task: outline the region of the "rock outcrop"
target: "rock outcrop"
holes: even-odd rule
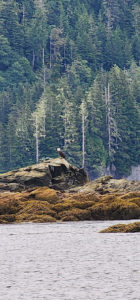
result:
[[[133,222],[135,223],[125,224],[119,224],[111,226],[106,229],[100,231],[100,233],[129,233],[140,232],[140,222]]]
[[[64,190],[74,186],[80,186],[87,182],[88,179],[87,174],[83,169],[79,169],[69,164],[65,159],[61,158],[55,158],[57,159],[52,159],[44,161],[44,162],[9,172],[4,174],[0,174],[0,191],[20,191],[25,190],[29,188],[40,186],[47,186],[53,188],[53,189]]]
[[[77,221],[88,220],[117,220],[140,219],[140,182],[128,182],[124,179],[116,180],[109,176],[102,177],[88,183],[88,178],[86,172],[82,169],[80,170],[72,166],[65,160],[60,158],[60,159],[51,160],[35,165],[0,175],[0,223],[35,222]]]
[[[86,184],[80,187],[76,187],[70,190],[74,191],[72,192],[77,192],[79,191],[85,193],[90,192],[94,191],[93,190],[102,195],[114,193],[122,194],[126,193],[139,191],[140,193],[140,181],[128,181],[125,179],[124,178],[120,179],[113,179],[112,176],[108,175],[108,176],[101,177],[95,180],[87,182]]]

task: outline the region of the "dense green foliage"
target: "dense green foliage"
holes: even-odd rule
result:
[[[113,173],[117,176],[128,175],[131,165],[137,165],[140,161],[140,68],[139,64],[140,58],[140,15],[139,0],[76,0],[0,0],[0,137],[0,172],[31,164],[46,157],[57,157],[56,148],[61,146],[66,153],[69,161],[78,166],[85,165],[93,176],[101,175],[106,170]]]

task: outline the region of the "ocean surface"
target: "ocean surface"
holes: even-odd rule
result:
[[[124,221],[73,222],[46,224],[34,224],[0,225],[0,300],[96,300],[140,300],[140,233],[131,233],[123,234],[117,233],[105,234],[97,233],[101,230],[116,223],[129,223],[135,220]]]

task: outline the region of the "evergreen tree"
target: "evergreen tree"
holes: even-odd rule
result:
[[[139,164],[140,92],[139,87],[140,78],[139,63],[140,59],[139,16],[140,11],[137,0],[115,0],[76,0],[2,0],[0,4],[0,143],[0,171],[5,171],[32,163],[44,157],[56,157],[56,147],[63,147],[66,152],[68,160],[78,166],[84,165],[95,176],[105,173],[105,168],[109,166],[109,170],[116,176],[126,175],[129,171],[131,166]]]
[[[93,83],[87,95],[88,111],[88,124],[87,143],[86,147],[87,149],[87,157],[86,159],[88,168],[91,172],[91,169],[94,176],[101,175],[104,170],[105,170],[107,153],[106,152],[105,148],[107,135],[106,132],[106,127],[105,120],[106,116],[105,111],[104,87],[104,82],[103,82],[102,73],[101,76],[96,78]]]
[[[118,149],[115,155],[115,164],[117,167],[118,173],[121,174],[129,172],[131,164],[135,161],[135,156],[138,149],[137,140],[137,136],[139,133],[138,125],[139,121],[139,117],[133,99],[131,92],[130,86],[130,82],[126,72],[122,70],[115,66],[110,72],[110,87],[112,95],[113,100],[115,103],[116,109],[116,113],[117,129],[119,134],[118,145]]]

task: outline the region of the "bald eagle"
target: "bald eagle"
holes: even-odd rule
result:
[[[62,152],[60,148],[57,148],[57,153],[58,151],[59,156],[65,159],[65,153],[63,151]]]

